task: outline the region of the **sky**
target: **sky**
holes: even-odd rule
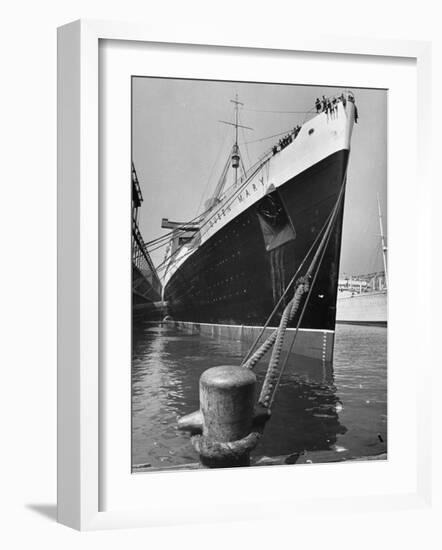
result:
[[[173,221],[185,221],[194,218],[203,208],[204,201],[214,190],[234,140],[234,128],[218,121],[234,121],[234,105],[229,101],[236,97],[244,104],[239,113],[240,123],[254,130],[240,130],[239,143],[246,168],[278,141],[278,137],[263,139],[289,130],[304,121],[313,107],[316,97],[340,94],[344,89],[322,86],[309,86],[133,77],[132,82],[132,155],[144,199],[140,212],[140,228],[145,242],[167,233],[161,226],[161,218],[168,218]],[[350,160],[348,169],[340,270],[342,274],[358,275],[383,269],[377,201],[378,193],[383,217],[384,233],[387,238],[387,90],[353,88],[360,119],[353,129]],[[164,259],[164,248],[151,253],[154,264],[158,265]]]

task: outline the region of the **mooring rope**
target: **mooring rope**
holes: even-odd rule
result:
[[[242,366],[251,370],[273,345],[272,353],[266,373],[258,402],[263,407],[270,409],[275,397],[281,378],[297,336],[311,293],[324,258],[344,192],[346,181],[346,173],[337,199],[326,224],[326,228],[319,245],[305,275],[297,280],[294,295],[283,311],[278,328],[271,334],[259,348]],[[295,316],[301,304],[303,297],[307,292],[307,296],[300,314],[292,341],[284,362],[280,369],[280,359],[285,335],[288,324]],[[286,290],[292,285],[291,280]]]
[[[286,323],[283,332],[284,334],[288,323],[292,321],[298,310],[301,300],[303,294],[309,290],[305,287],[312,275],[322,250],[326,242],[328,243],[328,236],[332,230],[343,194],[345,186],[345,174],[337,200],[327,221],[325,230],[317,250],[307,270],[306,275],[298,280],[296,286],[295,295],[286,307],[281,318],[279,327],[265,340],[254,354],[250,356],[250,349],[242,364],[243,367],[253,369],[259,361],[275,343],[278,337],[282,322]],[[295,277],[292,277],[277,305],[272,312],[254,343],[252,345],[251,350],[255,347],[262,334],[267,327],[270,320],[273,316],[282,299],[294,282]],[[303,263],[310,253],[310,249],[303,261]],[[300,289],[298,293],[298,286]]]
[[[306,254],[297,269],[295,273],[290,280],[266,321],[242,361],[241,366],[246,366],[251,355],[268,326],[273,317],[283,301],[285,297],[295,282],[296,282],[301,270],[314,248],[322,233],[326,228],[333,213],[333,209],[329,215],[323,226],[318,233]],[[267,347],[266,352],[273,345],[276,334],[270,335],[274,337],[269,347]],[[295,311],[289,320],[292,321]]]
[[[290,317],[295,315],[301,302],[302,297],[309,287],[308,283],[302,283],[297,286],[293,300],[289,305],[291,307],[286,307],[282,316],[273,348],[271,358],[268,366],[258,402],[268,409],[269,407],[271,397],[274,390],[275,392],[275,383],[277,378],[280,358],[282,350],[285,334]]]
[[[324,247],[316,270],[311,283],[309,286],[308,293],[299,317],[293,338],[287,351],[284,362],[279,370],[279,374],[274,376],[272,380],[272,387],[268,387],[267,393],[264,398],[263,406],[270,409],[272,405],[284,371],[297,337],[299,329],[301,323],[313,288],[315,284],[318,273],[330,239],[331,231],[327,237],[327,241]]]

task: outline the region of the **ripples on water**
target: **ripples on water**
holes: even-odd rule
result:
[[[318,362],[295,356],[288,362],[263,439],[252,454],[256,456],[276,456],[327,450],[332,459],[364,457],[387,452],[387,332],[386,328],[338,325],[336,331],[334,367],[324,368]],[[198,390],[199,376],[208,368],[224,364],[239,365],[248,348],[239,341],[223,340],[184,333],[169,325],[154,325],[138,321],[134,326],[132,370],[132,465],[149,464],[155,469],[196,462],[197,456],[191,444],[189,435],[176,429],[176,418],[199,409]],[[267,363],[263,360],[255,370],[260,388]]]

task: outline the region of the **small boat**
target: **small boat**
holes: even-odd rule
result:
[[[343,324],[370,325],[387,326],[388,277],[387,272],[387,248],[383,229],[382,216],[379,197],[377,199],[380,230],[380,245],[382,250],[384,270],[380,272],[364,275],[360,275],[348,277],[341,277],[339,281],[338,288],[337,309],[336,322]]]

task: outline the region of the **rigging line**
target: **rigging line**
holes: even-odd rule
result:
[[[269,110],[249,109],[245,108],[242,110],[253,112],[265,113],[282,114],[305,114],[311,111],[312,110],[307,111],[303,110],[304,111],[294,111],[274,110]]]
[[[167,240],[176,232],[182,233],[187,231],[186,226],[195,222],[210,211],[210,208],[205,210],[205,211],[191,219],[182,223],[183,229],[178,228],[149,241],[145,242],[147,249],[151,244],[154,245],[163,240]]]
[[[200,201],[197,209],[196,212],[198,212],[208,188],[216,166],[221,156],[221,154],[224,149],[228,136],[228,129],[225,129],[223,142],[218,152],[218,154],[214,163],[212,166],[211,170],[202,194],[201,195]]]
[[[294,344],[296,340],[300,325],[303,319],[304,314],[313,289],[324,256],[327,248],[331,233],[331,230],[328,236],[326,244],[321,254],[320,260],[317,267],[306,298],[304,302],[303,307],[299,316],[295,331],[289,347],[286,354],[284,361],[273,389],[271,397],[269,401],[268,408],[270,409],[274,401],[276,394],[278,388],[284,371],[291,353]]]
[[[194,222],[197,218],[184,223],[183,224],[183,228],[178,228],[171,231],[165,234],[150,241],[145,243],[145,247],[148,252],[154,251],[168,243],[176,231],[177,236],[188,231],[184,226],[188,225]]]
[[[256,167],[251,173],[241,185],[232,194],[220,207],[211,217],[207,218],[200,227],[199,234],[202,235],[201,230],[210,223],[211,220],[216,216],[220,214],[220,211],[228,206],[234,201],[236,197],[265,164],[269,162],[272,157],[269,151],[259,159],[252,168]],[[165,263],[170,261],[173,257],[177,255],[181,249],[180,246],[175,252],[156,267],[157,271]]]
[[[333,227],[336,221],[336,213],[338,212],[340,203],[343,195],[343,190],[346,185],[346,176],[337,201],[336,208],[333,212],[333,218],[328,235],[327,234],[326,242],[321,254],[312,282],[311,282],[308,294],[306,298],[297,323],[296,330],[287,353],[283,364],[280,370],[278,378],[274,386],[272,395],[268,406],[270,410],[276,395],[276,392],[280,383],[282,375],[286,366],[298,333],[299,329],[301,323],[311,294],[321,265],[331,237]]]
[[[248,177],[246,176],[247,172],[243,161],[241,154],[240,156],[240,160],[243,173],[243,177]]]
[[[184,246],[189,246],[187,245],[180,245],[174,252],[168,256],[161,262],[157,265],[155,267],[157,271],[164,269],[165,264],[169,265],[173,259],[176,259],[176,256],[182,251]],[[193,244],[186,253],[185,251],[185,253],[183,257],[185,257],[197,247]]]
[[[198,211],[200,207],[209,183],[216,165],[217,164],[223,150],[228,136],[228,132],[226,131],[224,136],[224,140],[222,145],[219,150],[217,158],[213,166],[202,195],[201,194],[200,202],[198,206],[197,211]],[[171,231],[156,238],[146,242],[145,245],[147,246],[156,244],[163,240],[167,242],[169,239],[176,231],[185,233],[186,229],[176,229]],[[210,207],[200,214],[196,214],[194,218],[185,222],[183,222],[183,226],[192,223],[206,214],[210,211]]]
[[[188,231],[189,230],[185,227],[199,219],[197,218],[184,223],[183,221],[182,228],[177,228],[165,234],[164,235],[146,243],[146,250],[151,251],[158,249],[156,248],[151,248],[156,246],[159,244],[160,249],[165,243],[169,242],[173,235],[176,233],[177,236]]]
[[[165,234],[151,240],[145,242],[146,247],[149,247],[149,245],[155,245],[163,240],[167,241],[176,231],[180,232],[184,232],[187,230],[185,229],[175,229]],[[182,224],[184,226],[193,222],[205,215],[210,211],[210,207],[200,214],[195,215],[195,217],[187,221]],[[225,139],[222,147],[219,152],[217,160],[212,168],[214,168],[217,162],[224,147],[226,139]],[[198,208],[198,210],[201,204],[202,199],[207,188],[207,184],[200,201]],[[227,133],[226,136],[227,138]]]
[[[207,226],[212,219],[224,208],[230,205],[236,197],[237,194],[241,192],[245,185],[249,183],[250,179],[254,177],[259,171],[262,167],[271,157],[269,157],[265,160],[264,160],[232,195],[214,214],[203,223],[199,230],[199,234],[202,235],[201,231],[203,227]],[[162,268],[164,264],[168,263],[183,249],[180,246],[177,250],[157,266],[155,266],[157,271]],[[192,251],[193,247],[189,250]]]
[[[164,240],[167,242],[172,235],[177,231],[181,233],[187,230],[184,228],[171,231],[166,234],[145,243],[147,247],[150,245],[155,245]],[[224,207],[224,208],[231,204],[232,200],[234,200],[237,194],[241,192],[243,188],[250,180],[255,174],[253,172],[251,175],[246,177],[246,179],[243,183],[232,195],[221,208]],[[253,170],[258,164],[262,163],[263,166],[270,158],[264,158],[270,153],[264,153],[249,170],[249,172]],[[203,213],[188,221],[183,223],[183,227],[184,226],[193,222],[210,212],[211,208],[209,208],[203,212]],[[212,216],[204,221],[199,231],[206,225],[207,225],[214,216]],[[214,215],[218,214],[219,210],[217,210]]]
[[[250,181],[259,171],[272,157],[269,152],[265,156],[260,158],[249,170],[250,175],[248,175],[244,181],[232,194],[224,203],[221,203],[219,208],[215,211],[213,215],[206,219],[202,224],[199,231],[201,234],[201,230],[210,223],[211,220],[215,217],[225,208],[231,204],[238,194],[242,192],[244,188]]]
[[[157,273],[169,267],[170,259],[171,258],[167,258],[167,259],[160,263],[156,268]],[[189,255],[195,251],[195,247],[192,247],[184,253],[180,260],[185,258]],[[182,246],[181,248],[180,248],[174,253],[175,255],[182,250]]]
[[[305,255],[298,268],[294,275],[292,277],[271,313],[268,318],[265,324],[256,338],[252,345],[249,349],[246,355],[242,360],[241,365],[245,364],[252,354],[264,332],[288,292],[295,281],[307,259],[310,255],[319,238],[327,226],[333,213],[333,208],[325,222],[316,236],[309,249]]]
[[[339,192],[337,200],[333,209],[332,210],[333,213],[332,216],[335,217],[337,212],[338,211],[340,202],[342,198],[344,189],[346,184],[346,177],[347,169],[346,169],[344,174],[343,183]],[[309,276],[312,274],[308,272],[313,269],[313,266],[317,259],[320,253],[319,248],[316,252],[308,271],[307,270],[307,275]],[[335,220],[330,220],[330,228],[326,229],[331,231],[331,227],[334,223]],[[322,246],[322,243],[319,245]]]
[[[154,247],[149,249],[148,252],[151,253],[156,251],[162,248],[163,248],[169,244],[170,240],[171,239],[166,240],[166,241],[159,244]]]
[[[245,141],[244,143],[246,151],[248,165],[249,165],[250,167],[251,163],[250,157],[248,149],[247,144]],[[247,171],[246,171],[242,157],[242,155],[240,155],[240,159],[243,167],[244,175],[246,178]],[[239,150],[239,145],[238,148]]]
[[[259,171],[272,157],[269,152],[262,156],[255,164],[252,168],[256,167],[239,188],[235,190],[225,203],[224,202],[217,211],[200,226],[199,233],[202,237],[202,229],[209,224],[212,219],[219,214],[222,209],[228,207],[234,201],[236,197],[250,181]],[[156,268],[157,270],[165,268],[163,267],[166,263],[169,264],[172,259],[179,253],[182,247],[178,247],[176,251],[167,258],[162,261]],[[193,247],[189,250],[192,251]]]
[[[218,199],[222,194],[225,184],[231,161],[231,153],[230,153],[226,160],[221,176],[218,181],[215,191],[212,196]]]
[[[331,219],[335,214],[338,208],[338,200],[337,200],[328,217],[326,223],[325,231],[320,244],[314,256],[306,273],[305,277],[310,277],[313,266],[315,266],[319,253],[324,242],[326,232],[330,230],[331,223]],[[317,239],[322,232],[322,228],[318,235],[308,253],[306,259],[308,256]],[[264,326],[255,342],[260,338],[265,328]],[[287,287],[283,295],[280,299],[280,303],[281,302],[289,287]],[[343,191],[343,187],[342,185],[339,195],[340,197]],[[290,282],[290,286],[293,282],[293,278]],[[269,321],[267,320],[267,326]]]
[[[145,246],[148,250],[153,251],[158,249],[165,245],[176,230],[181,233],[187,231],[184,229],[177,229],[149,241],[145,242]],[[199,208],[201,204],[203,196],[207,189],[208,184],[212,175],[214,167],[217,163],[228,136],[228,132],[226,132],[223,145],[219,151],[217,159],[214,164],[212,168],[211,174],[207,183],[199,204],[198,207]],[[276,134],[275,135],[248,142],[245,142],[247,155],[249,156],[247,145],[249,143],[254,143],[282,135],[290,131],[291,130],[287,130],[287,131]],[[197,215],[192,219],[182,224],[184,225],[191,223],[209,212],[210,208],[198,215]],[[253,166],[249,169],[252,170],[260,161],[266,157],[270,153],[264,153]],[[154,249],[148,248],[152,245],[156,245],[164,241],[164,244]],[[247,183],[249,179],[245,173],[246,180],[243,184]],[[243,188],[241,187],[238,192]],[[244,131],[242,129],[244,137]],[[208,221],[210,221],[210,217]],[[250,163],[250,157],[249,160]]]
[[[282,132],[269,136],[251,141],[243,142],[243,144],[248,145],[246,144],[251,144],[264,141],[270,139],[289,133],[292,130],[290,129],[289,129]]]
[[[182,223],[184,229],[178,228],[177,228],[151,240],[145,242],[145,244],[148,249],[151,245],[155,245],[164,240],[168,240],[175,232],[185,232],[187,229],[186,230],[184,226],[186,226],[193,223],[204,214],[204,213],[192,219]]]
[[[251,165],[251,162],[247,145],[247,143],[245,140],[244,143],[246,150],[247,160],[249,165]],[[244,140],[246,139],[245,134],[245,132],[243,128],[241,128],[242,135]]]
[[[243,183],[238,187],[226,201],[225,203],[222,203],[220,207],[215,211],[213,216],[204,221],[203,225],[201,226],[200,230],[205,226],[210,223],[211,220],[220,213],[222,209],[230,205],[235,199],[239,193],[241,193],[244,188],[250,181],[259,171],[272,157],[268,155],[268,158],[266,158],[260,162],[255,163],[253,171],[247,177]]]

